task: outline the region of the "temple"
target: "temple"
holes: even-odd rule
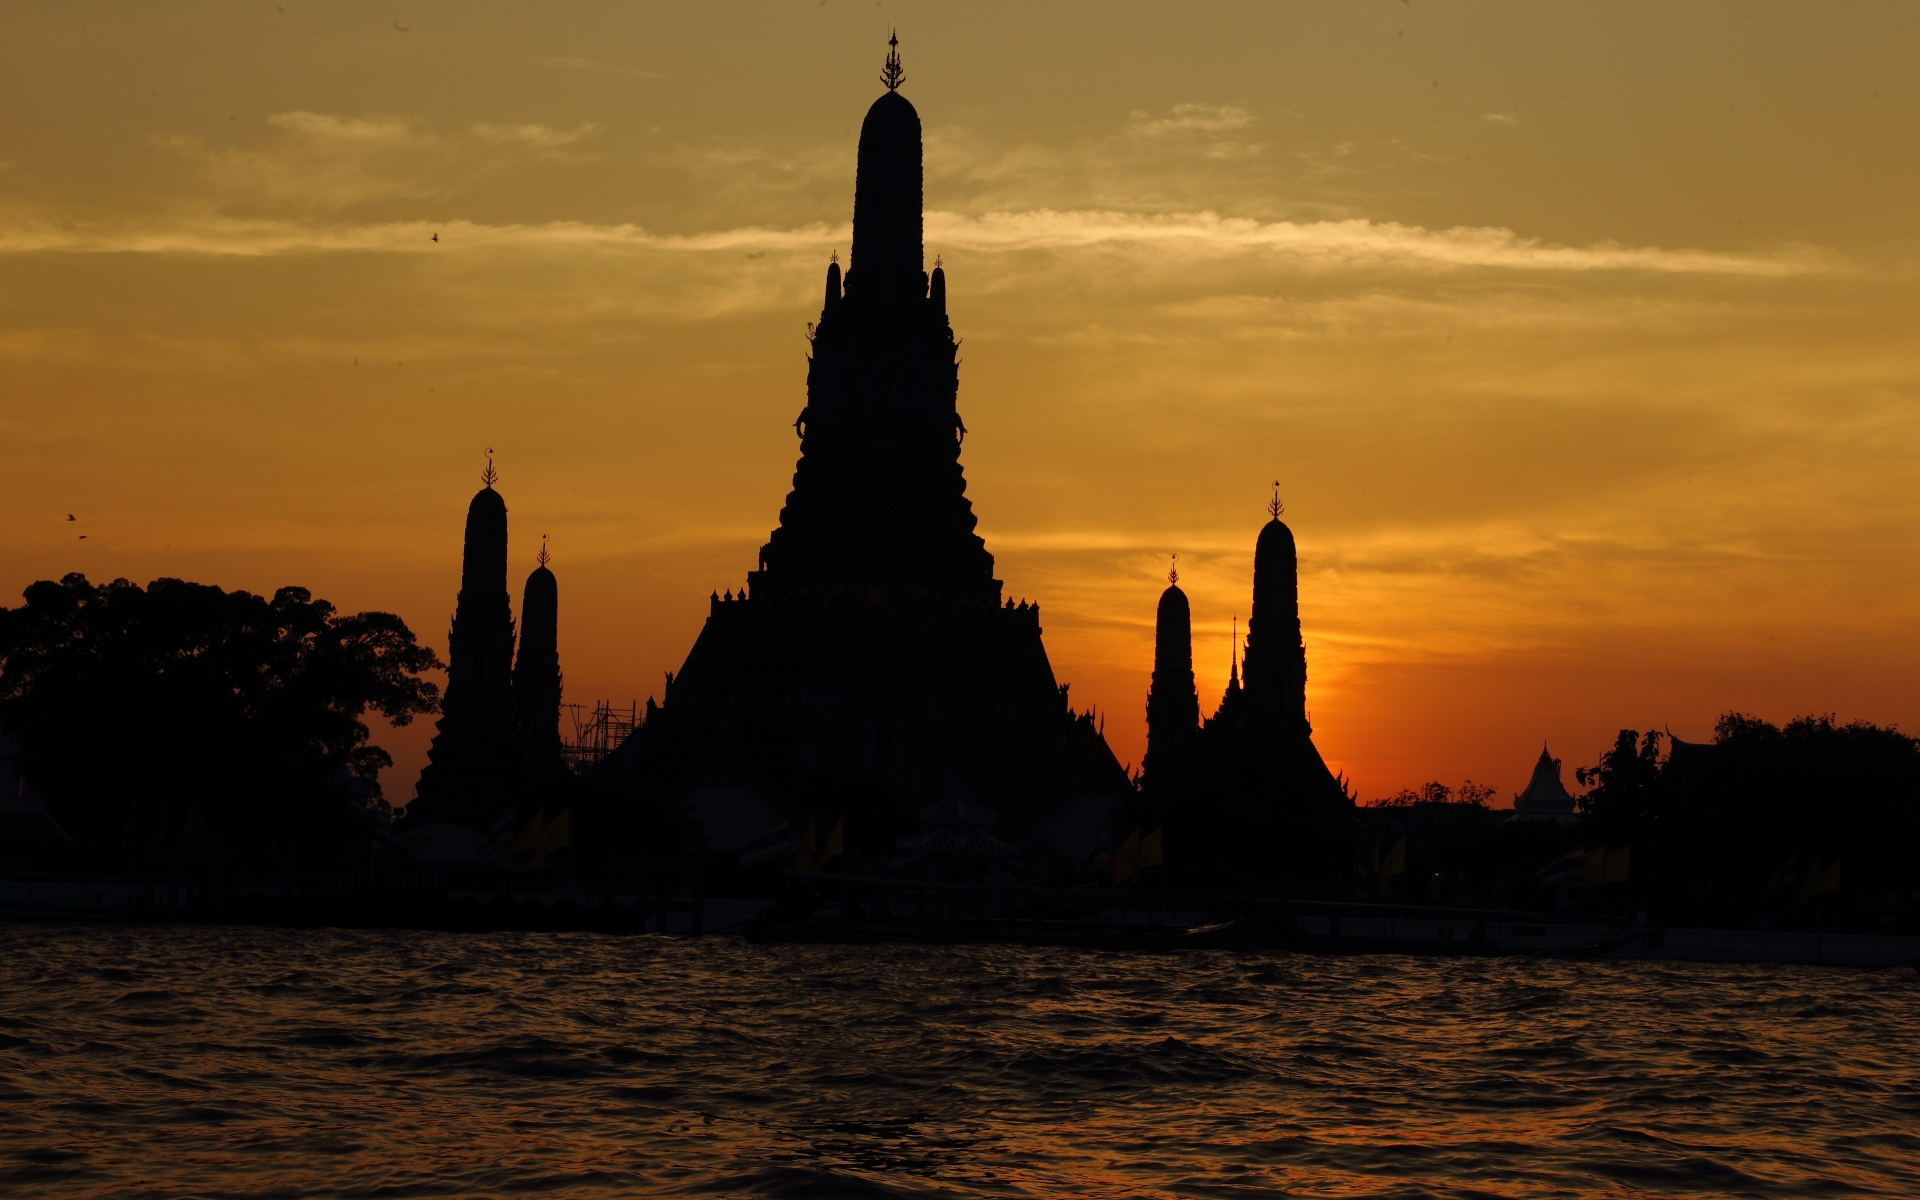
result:
[[[1576,820],[1576,799],[1564,787],[1561,761],[1553,757],[1544,743],[1527,787],[1515,797],[1513,807],[1515,819],[1546,820],[1570,824]]]
[[[516,662],[516,632],[508,589],[508,520],[506,503],[493,485],[499,480],[490,457],[480,490],[469,503],[465,528],[461,583],[448,639],[447,678],[440,719],[407,816],[411,826],[449,825],[489,830],[561,772],[559,724],[561,678],[557,646],[558,589],[543,545],[537,569],[526,580]]]
[[[1039,606],[1005,597],[969,501],[960,456],[966,429],[957,407],[958,361],[943,265],[924,266],[922,128],[915,108],[898,90],[903,77],[896,48],[859,135],[850,262],[827,264],[822,312],[812,331],[805,404],[794,422],[800,450],[790,493],[743,587],[713,594],[705,625],[661,702],[608,766],[656,800],[673,802],[696,788],[719,785],[749,790],[786,816],[827,808],[846,815],[849,849],[879,850],[916,830],[920,808],[951,794],[971,796],[998,813],[1006,831],[1017,835],[1070,795],[1131,793],[1131,785],[1088,714],[1074,713],[1044,651]]]
[[[1166,825],[1168,869],[1190,882],[1283,877],[1336,889],[1355,834],[1353,801],[1344,783],[1332,774],[1313,742],[1305,701],[1307,664],[1298,603],[1298,559],[1293,533],[1283,521],[1277,489],[1256,542],[1252,607],[1241,665],[1240,646],[1217,712],[1203,723],[1180,695],[1182,667],[1187,691],[1192,694],[1190,615],[1186,597],[1173,585],[1161,597],[1157,622],[1154,673],[1148,704],[1149,748],[1142,790]]]
[[[1169,571],[1168,584],[1157,605],[1154,662],[1146,708],[1148,739],[1140,783],[1143,792],[1157,800],[1185,792],[1191,783],[1195,765],[1200,719],[1191,648],[1191,612],[1188,598],[1178,586],[1178,568]]]
[[[545,780],[558,776],[563,770],[559,723],[562,694],[562,678],[558,653],[558,585],[549,565],[551,559],[544,542],[534,570],[524,583],[519,645],[513,675],[513,689],[523,765],[530,780]]]

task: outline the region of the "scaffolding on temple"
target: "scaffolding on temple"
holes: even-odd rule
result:
[[[580,774],[589,771],[626,740],[643,723],[637,702],[630,705],[628,712],[622,714],[607,701],[600,701],[590,712],[578,704],[563,705],[569,712],[573,727],[573,737],[562,744],[561,751],[563,760],[573,773]]]

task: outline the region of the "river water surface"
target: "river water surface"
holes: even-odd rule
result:
[[[0,1192],[8,1196],[1254,1196],[1920,1196],[1920,979],[1911,971],[1183,953],[1155,957],[1018,949],[756,947],[731,939],[0,925]]]

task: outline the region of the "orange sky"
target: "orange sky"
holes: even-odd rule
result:
[[[645,699],[691,646],[711,590],[740,584],[790,485],[806,342],[829,252],[847,249],[855,140],[893,23],[927,134],[928,249],[948,265],[971,496],[1010,595],[1039,600],[1055,672],[1101,712],[1120,757],[1139,761],[1154,603],[1172,552],[1194,603],[1202,706],[1216,702],[1272,478],[1299,540],[1315,740],[1367,799],[1433,778],[1519,789],[1542,742],[1583,765],[1625,724],[1703,739],[1729,707],[1777,719],[1815,710],[1920,728],[1916,453],[1920,449],[1919,10],[1910,5],[1348,3],[1235,6],[760,3],[718,6],[277,3],[162,8],[66,4],[0,10],[0,513],[0,591],[77,569],[96,579],[172,575],[264,592],[296,582],[346,608],[390,608],[441,649],[457,586],[461,515],[492,445],[511,513],[516,581],[549,534],[561,585],[561,648],[569,701]],[[386,739],[402,760],[388,793],[408,797],[430,727]]]

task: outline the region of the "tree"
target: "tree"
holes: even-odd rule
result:
[[[1624,846],[1651,835],[1659,814],[1659,787],[1663,762],[1661,754],[1662,733],[1650,730],[1643,735],[1632,729],[1621,729],[1612,748],[1602,753],[1596,766],[1576,768],[1576,780],[1591,789],[1576,801],[1588,827],[1609,845]]]
[[[437,709],[438,688],[418,676],[443,664],[393,613],[365,612],[344,616],[303,588],[282,588],[271,598],[173,579],[158,579],[144,589],[121,578],[100,587],[72,574],[28,586],[23,607],[0,611],[0,721],[21,747],[22,767],[67,829],[98,848],[136,854],[195,828],[214,831],[240,850],[258,850],[270,845],[319,854],[337,846],[347,830],[349,791],[381,804],[378,772],[393,763],[361,718],[372,709],[399,726]]]

